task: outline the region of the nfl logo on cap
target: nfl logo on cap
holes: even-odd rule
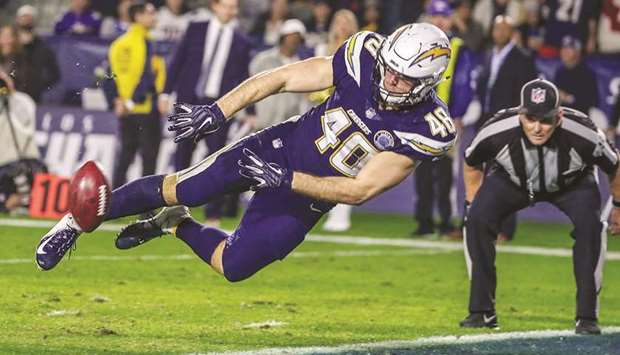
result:
[[[521,90],[521,103],[518,112],[522,114],[526,114],[532,117],[543,118],[552,118],[557,114],[559,107],[559,93],[557,88],[552,82],[542,79],[535,79],[525,84]]]
[[[531,93],[531,101],[536,104],[544,103],[546,95],[546,90],[542,88],[534,88]]]

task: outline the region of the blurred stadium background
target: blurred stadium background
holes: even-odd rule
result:
[[[595,339],[572,337],[575,289],[573,280],[568,219],[548,205],[540,204],[520,212],[515,239],[498,246],[498,312],[503,332],[461,330],[457,322],[467,314],[468,282],[459,234],[416,237],[414,175],[385,194],[353,210],[350,229],[340,232],[324,231],[319,224],[305,244],[288,258],[240,284],[226,284],[179,243],[167,240],[126,253],[113,249],[113,236],[124,220],[82,238],[76,254],[51,273],[38,273],[32,259],[36,243],[55,218],[66,211],[67,177],[88,158],[99,161],[110,181],[118,158],[118,122],[108,88],[115,83],[108,60],[109,45],[128,28],[125,0],[0,0],[0,77],[12,90],[4,91],[0,119],[0,241],[0,290],[0,353],[201,353],[226,351],[324,353],[343,353],[620,354],[620,242],[610,237],[601,306],[601,324],[606,335]],[[475,132],[480,112],[475,84],[493,44],[489,28],[494,15],[508,14],[516,21],[513,40],[534,58],[539,74],[553,81],[564,64],[559,54],[564,36],[578,39],[587,65],[596,79],[596,102],[586,109],[594,121],[615,141],[620,110],[620,2],[613,0],[450,0],[453,32],[466,40],[461,54],[469,60],[453,74],[469,104],[462,120],[464,128],[460,151],[455,154],[451,195],[454,225],[460,224],[463,189],[460,166],[462,151]],[[240,0],[236,26],[250,41],[252,59],[278,44],[285,19],[296,18],[303,22],[305,40],[294,55],[298,59],[329,52],[335,35],[349,30],[331,24],[334,14],[344,9],[352,11],[358,28],[388,34],[403,23],[427,20],[427,0]],[[208,20],[213,17],[208,0],[152,0],[158,11],[158,23],[151,33],[155,52],[169,65],[189,23]],[[164,126],[156,166],[157,173],[174,172],[175,145]],[[230,141],[258,127],[241,115],[227,136]],[[321,99],[311,95],[291,98],[299,112]],[[240,213],[232,207],[221,222],[225,228],[233,229]],[[129,179],[140,176],[142,163],[138,155],[127,171]],[[209,153],[202,145],[194,152],[193,162]],[[78,8],[87,20],[66,19]],[[378,343],[347,348],[342,345]]]

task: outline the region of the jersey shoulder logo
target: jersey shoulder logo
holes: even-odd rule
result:
[[[374,134],[374,138],[373,138],[375,146],[379,149],[382,150],[386,150],[390,149],[394,147],[394,138],[391,133],[385,130],[380,130]]]

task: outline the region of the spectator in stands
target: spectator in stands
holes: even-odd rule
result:
[[[338,48],[350,37],[359,31],[359,27],[357,19],[355,15],[352,11],[343,8],[335,13],[330,24],[328,34],[327,32],[326,40],[316,45],[315,50],[315,55],[320,56],[324,56],[333,55]]]
[[[237,18],[239,23],[239,27],[242,31],[246,33],[250,33],[253,29],[257,28],[258,24],[262,19],[262,16],[266,13],[268,13],[271,6],[271,0],[245,0],[240,2],[239,7],[239,12]]]
[[[453,185],[453,151],[444,158],[437,161],[426,161],[421,163],[415,171],[415,186],[417,197],[415,217],[418,226],[413,235],[418,236],[428,236],[434,234],[436,226],[440,236],[454,236],[457,231],[452,221],[452,207],[450,197]],[[461,119],[467,108],[469,101],[462,89],[462,85],[469,85],[468,81],[458,82],[453,79],[458,71],[470,69],[464,66],[463,55],[464,43],[462,39],[453,35],[452,31],[453,25],[452,17],[453,11],[448,0],[430,0],[426,10],[425,20],[438,27],[448,35],[452,51],[449,64],[444,74],[445,79],[436,88],[437,95],[448,105],[450,115],[461,132]],[[440,218],[439,224],[435,226],[433,215],[436,202]]]
[[[537,74],[533,58],[521,48],[512,40],[514,32],[514,21],[509,17],[500,15],[495,18],[492,34],[494,46],[488,53],[477,83],[477,95],[482,109],[481,116],[477,123],[478,128],[501,109],[518,105],[518,99],[521,87],[528,81],[536,78]]]
[[[312,22],[314,6],[314,0],[292,0],[289,6],[289,11],[292,18],[296,18],[302,21],[304,25],[308,25]]]
[[[250,55],[252,44],[247,36],[238,29],[235,19],[238,11],[238,0],[215,0],[212,6],[213,15],[209,21],[190,23],[169,65],[169,75],[164,91],[166,95],[161,95],[159,103],[161,110],[169,110],[170,104],[169,94],[176,92],[178,101],[196,104],[210,104],[219,99],[221,95],[229,91],[248,78]],[[175,156],[175,170],[181,170],[189,166],[196,144],[190,141],[177,143],[177,150]],[[230,123],[204,138],[210,154],[215,152],[225,145]],[[211,225],[218,225],[222,211],[222,199],[208,205],[206,210],[207,222]]]
[[[473,18],[483,26],[485,36],[490,34],[493,27],[494,20],[496,16],[503,15],[511,18],[514,24],[518,25],[522,22],[521,18],[523,11],[521,2],[516,0],[478,0],[474,7]]]
[[[251,35],[259,41],[261,45],[268,46],[272,46],[277,44],[279,36],[279,31],[280,27],[289,16],[287,0],[271,0],[271,5],[270,10],[262,15],[255,24],[255,26],[251,31]]]
[[[494,47],[490,50],[477,82],[476,94],[481,106],[481,115],[477,123],[478,129],[499,111],[505,108],[519,106],[520,89],[525,83],[537,77],[537,73],[533,58],[521,48],[515,45],[512,40],[514,32],[514,22],[510,17],[500,15],[495,18],[492,33]],[[498,241],[511,240],[516,229],[516,216],[512,215],[503,222]]]
[[[556,73],[554,81],[559,90],[561,105],[576,109],[585,113],[589,114],[590,109],[596,107],[598,103],[598,95],[597,80],[595,74],[582,59],[582,45],[579,39],[567,35],[563,40],[563,44],[560,53],[560,57],[562,61],[562,65]]]
[[[307,45],[314,47],[320,43],[325,43],[328,39],[328,33],[330,26],[330,22],[333,10],[330,4],[327,0],[314,0],[313,15],[312,19],[307,28],[308,32],[306,39]]]
[[[280,29],[279,45],[266,51],[257,54],[250,64],[250,75],[255,75],[261,72],[301,60],[297,53],[303,42],[306,31],[305,27],[301,21],[297,19],[289,19],[284,22]],[[255,129],[262,129],[284,121],[289,118],[302,112],[300,106],[304,98],[303,94],[295,93],[285,93],[266,98],[256,104],[256,118]]]
[[[125,183],[127,170],[139,148],[142,158],[142,175],[150,175],[155,173],[158,152],[161,139],[161,124],[160,115],[156,110],[157,94],[162,91],[165,80],[165,66],[163,59],[153,54],[153,45],[148,36],[148,31],[154,27],[156,20],[156,10],[153,5],[142,0],[133,0],[129,8],[129,13],[131,24],[127,32],[114,41],[110,47],[109,54],[110,67],[113,74],[117,93],[114,103],[114,111],[118,118],[119,128],[119,154],[115,165],[112,184],[115,188]]]
[[[382,1],[381,14],[381,28],[384,33],[389,33],[393,31],[397,28],[405,24],[410,23],[412,19],[419,19],[424,14],[426,1],[396,0],[391,0],[389,1]],[[419,20],[416,22],[424,22]]]
[[[102,20],[100,14],[89,9],[90,1],[88,0],[71,0],[70,4],[70,8],[55,25],[54,30],[55,34],[60,35],[65,34],[85,36],[98,36],[100,29]]]
[[[340,46],[350,37],[354,34],[359,31],[359,27],[357,19],[355,15],[351,10],[343,9],[336,12],[332,19],[326,41],[318,43],[314,48],[314,56],[328,56],[333,55]],[[332,92],[332,88],[316,92],[314,92],[308,95],[309,100],[314,104],[321,104]]]
[[[459,0],[456,5],[452,21],[453,24],[452,31],[455,36],[462,39],[468,48],[475,52],[480,52],[483,48],[485,37],[485,33],[481,24],[472,17],[472,5],[471,0]]]
[[[523,23],[518,27],[518,31],[516,33],[515,42],[523,48],[526,48],[530,50],[534,53],[538,52],[543,43],[544,35],[544,29],[541,18],[540,4],[538,0],[527,0],[524,2],[525,14],[525,18]]]
[[[0,27],[0,70],[1,70],[9,74],[12,78],[15,86],[18,91],[24,92],[26,87],[27,79],[32,68],[28,63],[18,36],[17,28],[14,26],[7,25]]]
[[[620,15],[620,3],[614,0],[602,0],[602,10],[600,13],[598,24],[598,48],[601,53],[608,54],[620,54]]]
[[[320,56],[326,56],[333,55],[340,46],[355,33],[359,31],[359,28],[356,16],[352,11],[345,9],[341,9],[334,14],[327,37],[329,41],[319,44],[315,49],[315,55]],[[338,204],[328,213],[328,217],[323,225],[324,230],[337,232],[349,230],[351,224],[351,214],[352,206],[343,204]],[[308,97],[313,104],[317,104],[321,103],[329,97],[333,91],[333,87],[328,89],[312,93]]]
[[[27,76],[24,78],[23,89],[37,103],[41,102],[41,95],[59,81],[60,77],[60,71],[55,54],[35,32],[37,13],[37,9],[29,5],[24,5],[17,10],[15,22],[18,32],[18,38],[23,50],[24,59],[28,64]]]
[[[3,147],[0,151],[0,212],[25,212],[29,204],[31,187],[35,173],[46,171],[45,165],[39,160],[39,153],[34,140],[36,117],[36,106],[33,100],[26,94],[16,91],[12,78],[5,72],[0,70],[0,141],[3,142]]]
[[[612,109],[611,118],[607,130],[606,134],[609,140],[615,143],[617,132],[618,124],[620,120],[620,95],[616,95],[614,104]]]
[[[132,0],[119,0],[116,9],[116,15],[113,17],[107,17],[103,19],[100,32],[100,37],[105,38],[116,38],[125,33],[129,27],[131,22],[128,10]]]
[[[208,19],[211,13],[204,9],[191,12],[184,0],[166,0],[164,5],[158,11],[157,24],[155,28],[152,32],[153,38],[157,40],[176,41],[180,40],[190,22],[193,21],[203,21]]]
[[[596,50],[596,23],[600,9],[598,5],[598,1],[593,1],[589,2],[588,6],[577,6],[575,2],[569,4],[565,1],[559,0],[545,0],[542,11],[544,22],[544,42],[539,51],[539,55],[545,58],[558,57],[560,49],[562,45],[562,41],[565,36],[573,36],[579,39],[585,46],[585,52],[589,54]],[[566,7],[567,3],[570,7]]]
[[[379,31],[380,17],[381,13],[380,12],[379,4],[377,0],[366,0],[363,15],[363,21],[364,25],[361,30],[366,31],[377,32]]]

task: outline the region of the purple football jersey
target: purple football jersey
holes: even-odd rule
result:
[[[373,88],[373,72],[375,67],[377,52],[383,38],[376,33],[364,31],[354,35],[340,47],[333,57],[333,80],[336,90],[324,103],[313,108],[295,121],[295,128],[285,139],[289,163],[294,170],[307,172],[320,176],[345,176],[354,177],[373,156],[382,151],[391,151],[405,155],[415,160],[437,159],[445,155],[455,142],[456,131],[445,104],[434,93],[410,111],[381,110],[372,96]]]
[[[188,206],[198,206],[225,193],[247,191],[253,182],[239,174],[239,160],[243,158],[243,149],[250,149],[263,159],[284,168],[322,176],[344,176],[355,177],[372,157],[382,151],[391,151],[418,160],[439,159],[454,145],[456,131],[445,104],[433,94],[410,111],[395,111],[381,110],[373,99],[373,73],[376,61],[376,54],[383,38],[373,32],[361,32],[351,37],[333,57],[333,81],[336,89],[327,101],[304,114],[246,137],[216,152],[198,164],[177,173],[176,193],[179,203]],[[248,277],[267,265],[286,256],[304,240],[305,236],[323,215],[333,207],[333,203],[314,199],[285,188],[259,190],[251,201],[238,228],[228,236],[223,258],[225,276],[232,281],[238,281]],[[201,228],[202,233],[211,233],[208,228]],[[193,243],[188,243],[200,255]]]
[[[595,11],[596,7],[584,0],[546,0],[542,9],[543,18],[545,19],[545,44],[560,48],[561,47],[563,38],[566,36],[578,37],[585,46],[589,33],[588,24],[591,19],[597,19],[598,13]]]

